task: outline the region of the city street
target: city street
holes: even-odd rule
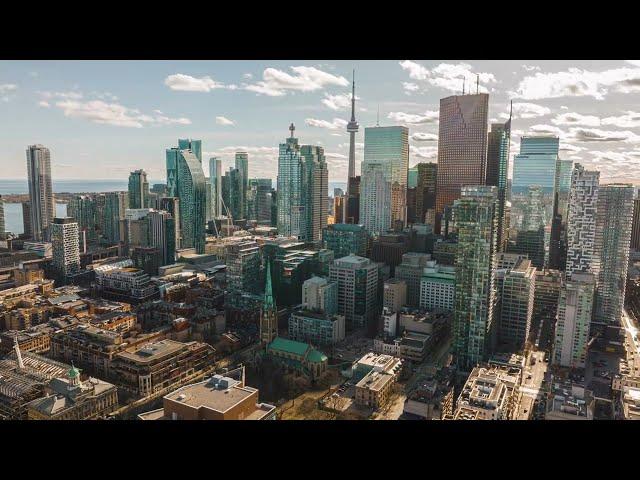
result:
[[[544,360],[545,352],[541,351],[537,351],[530,354],[524,369],[523,376],[522,385],[520,386],[521,398],[515,419],[520,420],[529,420],[533,411],[535,401],[541,396],[541,388],[548,365]],[[531,364],[535,358],[535,365]]]

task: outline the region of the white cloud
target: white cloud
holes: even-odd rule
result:
[[[640,60],[627,60],[626,62],[630,64],[635,66],[639,66],[640,68]]]
[[[410,94],[410,93],[418,91],[420,88],[418,84],[409,82],[403,82],[402,84],[405,91],[405,93]]]
[[[527,71],[539,71],[542,69],[538,66],[526,65],[522,65],[522,68]]]
[[[219,156],[233,154],[238,151],[246,152],[250,154],[269,155],[277,155],[279,151],[279,148],[270,146],[269,147],[263,146],[259,147],[251,146],[227,146],[213,152],[203,152],[203,156]]]
[[[0,95],[6,94],[10,92],[17,90],[17,85],[13,84],[0,84]]]
[[[223,116],[216,116],[215,120],[217,125],[230,126],[235,125],[235,122]]]
[[[575,68],[570,68],[566,71],[547,73],[538,72],[522,79],[514,92],[510,92],[511,96],[530,100],[576,96],[589,96],[601,100],[609,93],[610,89],[624,93],[640,91],[640,69],[626,67],[596,72]]]
[[[615,142],[636,143],[640,143],[640,136],[630,131],[609,131],[592,128],[571,127],[569,131],[568,139],[583,142]]]
[[[596,126],[600,126],[600,118],[596,116],[588,115],[582,115],[578,113],[564,113],[556,116],[551,122],[556,125],[573,125]]]
[[[547,134],[556,136],[561,137],[566,133],[559,128],[551,125],[541,124],[537,124],[529,127],[529,131],[536,135],[543,134],[541,135]]]
[[[412,124],[437,123],[439,118],[439,111],[427,111],[423,114],[413,114],[402,112],[392,112],[387,115],[387,118],[398,122]]]
[[[51,106],[49,102],[43,100],[38,102],[38,106],[45,108],[50,108],[50,106]]]
[[[305,121],[306,124],[310,126],[327,129],[334,130],[345,128],[348,122],[342,119],[338,118],[334,118],[331,122],[324,120],[317,119],[311,118],[307,118]]]
[[[253,78],[253,74],[249,73],[244,73],[242,78],[251,79]]]
[[[351,93],[340,94],[332,95],[325,93],[325,98],[322,99],[322,103],[328,107],[333,110],[344,110],[350,108],[351,104]],[[361,98],[356,95],[356,100],[359,100]]]
[[[362,142],[355,142],[355,146],[356,150],[364,150],[364,143]],[[349,143],[342,143],[338,145],[338,148],[345,149],[351,148]]]
[[[67,99],[78,100],[83,98],[83,93],[76,91],[55,92],[47,91],[40,91],[39,94],[42,98],[46,100],[55,99]]]
[[[192,124],[190,120],[186,118],[172,118],[162,115],[154,115],[154,116],[143,114],[138,110],[129,108],[116,103],[107,103],[101,100],[94,100],[82,102],[77,100],[68,100],[58,101],[55,105],[62,110],[65,116],[85,119],[95,123],[126,127],[141,128],[145,125],[173,125],[177,124],[184,125]]]
[[[214,89],[224,88],[224,84],[216,81],[209,76],[200,77],[200,78],[178,73],[178,74],[169,75],[163,83],[172,90],[178,91],[201,92],[208,92]]]
[[[342,86],[350,85],[347,79],[341,76],[336,76],[313,67],[299,66],[289,67],[294,72],[294,76],[288,73],[271,67],[264,70],[262,80],[254,84],[244,85],[244,89],[260,94],[271,96],[281,96],[286,95],[287,91],[299,91],[306,92],[315,91],[331,85]]]
[[[531,103],[521,102],[523,103],[513,103],[513,115],[515,119],[519,118],[523,119],[527,119],[539,117],[551,114],[551,110],[548,108],[537,104]],[[505,119],[509,118],[509,113],[503,113],[499,115]]]
[[[415,141],[421,141],[419,142],[430,141],[437,141],[438,139],[438,135],[430,133],[418,132],[411,134],[411,139]]]
[[[622,128],[636,128],[640,127],[640,113],[635,112],[631,111],[627,111],[625,115],[606,117],[601,120],[602,125],[608,125],[617,127]]]
[[[431,85],[437,87],[453,92],[458,92],[462,90],[463,83],[463,79],[467,78],[467,88],[471,91],[475,90],[476,78],[480,81],[479,91],[484,93],[489,92],[485,84],[498,82],[493,74],[485,72],[474,72],[471,65],[464,63],[454,64],[442,63],[431,69],[429,69],[416,62],[406,60],[399,63],[402,68],[409,73],[409,77],[412,79],[426,82]]]
[[[568,143],[564,143],[561,141],[559,145],[559,151],[562,152],[567,152],[572,154],[581,152],[581,151],[585,150],[584,148],[573,145]]]
[[[426,159],[437,159],[438,147],[432,146],[418,147],[410,144],[410,154],[415,157]]]
[[[325,156],[328,158],[337,159],[347,160],[348,158],[347,156],[339,153],[327,152],[325,152]]]

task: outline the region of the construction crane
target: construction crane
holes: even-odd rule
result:
[[[227,232],[230,232],[233,218],[229,209],[225,203],[222,197],[221,193],[219,193],[218,199],[223,207],[226,214]],[[215,234],[217,238],[221,238],[221,234],[217,226],[216,219],[214,219],[214,224]]]

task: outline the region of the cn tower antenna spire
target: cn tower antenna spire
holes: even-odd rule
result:
[[[356,176],[355,169],[355,136],[359,129],[359,126],[356,120],[355,113],[355,102],[356,98],[355,89],[355,68],[352,73],[352,83],[351,106],[351,118],[347,125],[347,131],[350,137],[350,138],[348,169],[347,190],[347,195],[351,194],[349,184],[352,182],[348,181]]]

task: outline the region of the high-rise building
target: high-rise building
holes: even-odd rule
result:
[[[338,283],[338,314],[345,316],[346,326],[350,329],[366,328],[372,331],[375,327],[377,308],[376,296],[378,289],[378,266],[366,258],[350,255],[339,259],[336,259],[330,267],[330,281]]]
[[[437,311],[452,312],[454,308],[455,289],[456,277],[454,266],[440,265],[434,260],[429,260],[424,268],[420,283],[420,295],[419,306],[430,311]]]
[[[391,195],[390,223],[401,222],[404,227],[406,223],[406,195],[409,155],[408,128],[403,126],[397,126],[381,127],[365,127],[365,143],[364,160],[362,168],[363,184],[369,182],[367,175],[368,165],[378,165],[388,185]],[[363,200],[366,207],[366,194],[364,184],[361,189],[360,212],[362,218]],[[361,223],[366,225],[361,217]],[[379,216],[383,211],[378,211]]]
[[[202,144],[201,140],[183,139],[178,139],[178,150],[190,150],[195,156],[202,165]]]
[[[58,280],[62,282],[66,282],[69,276],[80,271],[80,259],[78,239],[79,235],[78,224],[70,217],[63,217],[61,218],[54,218],[51,227],[52,253],[53,253],[52,265]]]
[[[594,321],[606,324],[619,325],[621,321],[628,267],[632,223],[634,188],[631,184],[610,184],[600,186],[598,194],[595,235],[595,252],[597,267],[596,292],[594,310]]]
[[[32,230],[31,217],[31,206],[30,202],[22,202],[23,229],[23,233],[26,238],[32,238],[33,234]]]
[[[78,223],[79,235],[80,252],[86,252],[88,242],[93,242],[97,240],[96,223],[96,204],[94,198],[88,195],[75,195],[69,202],[67,206],[67,216],[71,217]]]
[[[513,178],[512,185],[512,193],[526,193],[527,189],[530,185],[539,185],[545,193],[552,195],[554,190],[558,158],[559,142],[559,138],[550,136],[537,136],[535,137],[522,137],[520,147],[520,153],[514,156]]]
[[[358,224],[360,223],[360,194],[361,176],[356,176],[349,179],[348,184],[348,189],[349,193],[346,198],[346,214],[345,223]]]
[[[640,251],[640,196],[637,196],[634,201],[633,217],[632,224],[631,249],[635,251]]]
[[[521,259],[514,268],[498,270],[497,274],[499,278],[497,292],[500,316],[498,337],[501,344],[510,346],[513,350],[518,351],[522,350],[530,335],[531,326],[534,304],[536,269],[528,259]]]
[[[1,195],[0,196],[0,239],[4,239],[6,235],[5,228],[5,223],[4,206],[4,202]]]
[[[592,272],[593,266],[596,229],[596,214],[598,202],[599,180],[599,171],[586,171],[581,164],[576,163],[573,171],[569,202],[567,224],[567,253],[566,272],[569,276],[575,272]]]
[[[418,163],[415,168],[417,172],[416,187],[416,219],[417,223],[425,223],[429,224],[433,227],[435,223],[436,191],[437,173],[437,163]]]
[[[417,166],[413,166],[415,167],[409,168],[408,173],[407,188],[415,188],[417,187],[418,179],[418,171]]]
[[[391,278],[383,283],[383,309],[388,309],[388,311],[392,313],[399,312],[403,307],[407,305],[407,283],[403,280],[396,278]]]
[[[347,211],[347,201],[348,197],[344,195],[334,195],[333,201],[334,221],[335,224],[341,224],[346,223]]]
[[[323,148],[318,146],[302,145],[300,151],[304,167],[303,185],[302,189],[305,209],[306,225],[306,236],[303,238],[308,241],[321,241],[322,229],[327,226],[328,198],[328,170]]]
[[[336,313],[338,308],[338,284],[330,281],[322,277],[314,276],[304,282],[302,288],[302,305],[308,310],[326,313],[331,315]]]
[[[205,242],[206,206],[206,193],[205,179],[201,162],[201,146],[200,141],[192,141],[188,143],[193,146],[194,150],[178,148],[171,148],[166,151],[168,196],[179,198],[179,218],[182,241],[181,248],[195,248],[197,253],[204,253]],[[186,145],[185,141],[179,139],[179,145]]]
[[[507,199],[507,187],[510,153],[511,117],[511,111],[509,119],[506,123],[495,123],[491,125],[491,130],[488,137],[486,185],[491,186],[496,186],[498,189],[498,232],[497,245],[498,251],[505,251],[506,247],[506,239],[507,235],[505,210]]]
[[[249,180],[247,196],[247,216],[249,220],[256,220],[259,225],[270,225],[271,219],[271,200],[272,180],[269,178],[255,178]]]
[[[554,195],[553,212],[550,243],[549,248],[549,267],[556,269],[564,269],[566,264],[567,232],[567,226],[568,206],[573,166],[573,161],[559,159],[557,164]]]
[[[109,192],[105,194],[105,206],[104,223],[101,229],[104,237],[109,244],[114,244],[125,241],[124,233],[124,228],[125,212],[128,207],[128,195],[123,192]]]
[[[247,219],[247,201],[246,197],[247,193],[249,177],[249,171],[248,152],[236,152],[235,157],[235,168],[239,171],[241,187],[239,193],[239,210],[240,216],[236,218]]]
[[[290,137],[286,139],[286,142],[279,145],[278,173],[277,182],[277,227],[279,235],[303,238],[306,233],[306,227],[302,187],[304,174],[302,164],[298,139],[294,137],[295,127],[292,123],[289,128],[291,133]]]
[[[436,215],[443,215],[446,206],[451,206],[456,199],[460,198],[462,187],[468,185],[483,185],[486,180],[488,112],[489,94],[483,94],[452,96],[440,99],[438,154],[436,206]],[[440,233],[440,228],[436,228],[436,233]]]
[[[262,307],[260,317],[260,342],[267,345],[273,341],[278,335],[278,318],[277,309],[272,289],[271,267],[270,266],[271,262],[267,260],[265,287]]]
[[[158,248],[162,256],[162,264],[165,265],[173,264],[175,261],[176,242],[175,225],[175,221],[173,217],[169,212],[154,210],[149,212],[147,217],[149,226],[149,235],[150,245]]]
[[[392,224],[392,212],[391,206],[392,198],[391,185],[387,178],[386,170],[389,168],[381,163],[363,163],[362,168],[362,176],[363,180],[360,186],[361,190],[359,211],[360,223],[372,236],[377,236],[389,230]]]
[[[517,232],[515,243],[509,246],[508,251],[516,253],[526,254],[534,266],[541,269],[545,266],[545,230],[547,226],[542,188],[537,185],[529,186],[525,197],[521,202],[521,206],[522,218],[521,225]]]
[[[211,191],[211,208],[212,210],[211,215],[215,218],[222,216],[223,212],[220,198],[222,194],[222,162],[220,158],[216,157],[212,157],[209,161],[209,179]]]
[[[363,257],[367,256],[369,236],[363,225],[341,224],[336,223],[328,226],[322,230],[322,239],[324,247],[334,252],[334,258],[340,258],[352,254]]]
[[[480,362],[485,361],[495,346],[495,336],[497,332],[497,323],[494,317],[495,297],[496,236],[497,226],[496,216],[497,188],[490,186],[469,186],[461,188],[461,197],[453,203],[453,213],[458,231],[458,248],[455,262],[456,270],[453,334],[453,350],[456,356],[458,368],[462,370],[469,370]]]
[[[585,367],[594,299],[595,287],[595,278],[593,274],[576,271],[562,283],[558,304],[557,319],[554,346],[553,363],[562,367],[579,368]]]
[[[146,172],[141,169],[140,170],[136,170],[130,173],[128,186],[129,202],[129,208],[135,209],[142,208],[148,208],[152,206],[149,203],[149,185]]]
[[[31,231],[33,239],[37,241],[47,240],[48,234],[47,230],[53,219],[55,214],[55,206],[52,185],[50,157],[50,150],[42,145],[36,144],[28,147],[26,151],[30,208],[30,215]]]
[[[558,303],[562,281],[562,273],[558,270],[549,269],[536,272],[534,303],[534,307],[532,317],[532,327],[535,332],[539,332],[539,348],[544,349],[550,349],[553,342],[552,334],[555,327]]]
[[[259,283],[262,258],[260,247],[253,239],[229,245],[225,258],[227,283],[229,290],[234,291],[254,293],[258,293],[259,289]]]
[[[243,182],[242,171],[236,168],[231,167],[222,180],[222,196],[224,204],[227,208],[233,220],[245,219],[243,208],[243,198],[242,194],[243,188]]]
[[[418,307],[420,300],[420,284],[424,269],[431,258],[430,254],[411,252],[403,254],[402,263],[395,267],[395,278],[406,281],[407,287],[407,305],[411,307]]]
[[[161,197],[159,203],[159,209],[170,213],[174,220],[175,236],[174,246],[176,250],[181,249],[181,245],[180,216],[179,199],[175,197]]]

